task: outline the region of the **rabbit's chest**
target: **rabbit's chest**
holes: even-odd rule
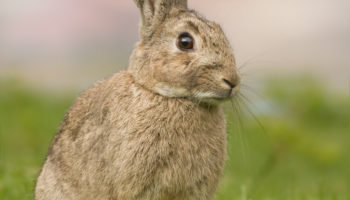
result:
[[[129,186],[137,193],[142,193],[155,199],[163,199],[163,196],[169,197],[184,194],[192,194],[196,191],[201,190],[209,191],[217,186],[219,178],[222,172],[226,155],[226,137],[225,118],[221,109],[209,110],[193,107],[189,109],[179,106],[175,109],[169,109],[176,106],[168,105],[171,103],[167,104],[152,105],[152,109],[147,109],[143,112],[138,111],[125,121],[116,121],[122,128],[117,129],[120,134],[115,135],[118,137],[113,144],[118,144],[113,146],[115,158],[114,163],[118,185]]]
[[[183,127],[179,126],[175,128],[173,124],[171,128],[164,125],[161,128],[154,125],[155,129],[148,129],[146,133],[142,136],[134,138],[137,145],[133,150],[131,158],[135,158],[129,161],[133,163],[133,167],[141,170],[139,171],[142,177],[147,177],[151,183],[153,183],[164,190],[185,190],[195,187],[201,187],[200,185],[205,183],[211,185],[209,180],[217,180],[223,169],[226,151],[225,130],[213,126],[212,129],[204,126],[200,128]]]

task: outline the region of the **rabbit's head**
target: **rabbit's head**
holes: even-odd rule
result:
[[[131,57],[129,69],[138,84],[151,91],[158,94],[169,97],[183,97],[202,102],[213,104],[232,98],[237,92],[240,84],[240,77],[237,71],[232,50],[227,39],[219,25],[207,20],[194,11],[187,9],[187,0],[135,0],[141,14],[142,21],[140,27],[141,40],[138,44]]]

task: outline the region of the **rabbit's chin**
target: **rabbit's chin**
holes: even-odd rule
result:
[[[232,99],[234,95],[233,93],[231,94],[232,93],[225,95],[218,95],[213,92],[195,92],[192,98],[193,99],[198,102],[201,103],[213,105],[218,105],[222,103],[227,101],[232,100]]]
[[[192,91],[186,90],[188,89],[178,87],[170,86],[166,84],[158,84],[153,88],[154,92],[158,94],[166,97],[175,98],[187,98],[197,103],[201,103],[213,105],[218,105],[233,98],[234,94],[234,93],[227,92],[229,93],[223,95],[219,95],[214,92],[208,92]]]

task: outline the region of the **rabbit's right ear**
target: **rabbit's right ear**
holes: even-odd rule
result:
[[[157,26],[158,25],[164,21],[172,8],[175,7],[182,9],[186,9],[187,11],[187,0],[134,0],[140,11],[141,15],[142,23],[140,28],[141,30],[141,34],[144,40],[145,40],[149,39],[152,35]]]

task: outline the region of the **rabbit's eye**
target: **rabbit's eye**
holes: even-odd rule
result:
[[[181,50],[185,51],[189,50],[192,50],[194,46],[194,40],[192,36],[188,33],[184,33],[180,34],[180,35],[177,40],[177,47]]]

